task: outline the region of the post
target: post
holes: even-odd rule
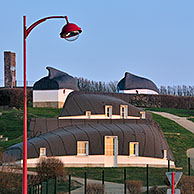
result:
[[[86,194],[87,188],[87,175],[85,171],[84,176],[84,186],[85,184],[84,190],[84,194]]]
[[[71,175],[69,175],[69,194],[71,194]]]
[[[27,103],[26,80],[26,16],[24,16],[24,33],[23,31],[24,35],[23,34],[24,38],[24,96],[23,119],[23,194],[27,194]]]
[[[124,194],[128,193],[127,192],[126,187],[126,169],[124,169]]]
[[[175,174],[176,173],[172,172],[172,194],[174,194],[174,191],[175,187],[174,189],[175,178]]]
[[[43,183],[41,181],[41,194],[43,194]]]
[[[102,185],[104,185],[104,169],[102,172]]]
[[[32,188],[30,186],[29,190],[29,194],[31,194],[31,192]]]
[[[190,177],[190,171],[191,173],[190,166],[190,156],[188,159],[188,174]]]
[[[54,188],[54,194],[58,193],[57,192],[57,177],[55,175]]]
[[[170,172],[170,160],[168,160],[168,172]]]
[[[147,184],[147,194],[149,194],[149,165],[147,163],[146,172],[146,176],[147,182],[146,180]]]
[[[46,185],[46,194],[50,193],[48,191],[48,180],[47,178]]]

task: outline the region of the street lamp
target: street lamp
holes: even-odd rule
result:
[[[23,17],[24,21],[24,64],[24,103],[23,122],[23,189],[23,194],[27,194],[27,98],[26,79],[26,40],[31,31],[38,25],[44,22],[49,19],[65,18],[67,23],[62,29],[61,34],[60,32],[60,37],[70,41],[76,40],[81,32],[82,32],[81,28],[76,25],[77,24],[69,23],[67,16],[52,16],[43,18],[35,22],[29,27],[27,29],[26,22],[26,16]]]

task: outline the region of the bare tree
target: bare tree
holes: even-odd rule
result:
[[[80,91],[84,91],[101,92],[116,92],[117,86],[117,81],[111,81],[106,83],[106,82],[99,81],[97,82],[98,81],[93,81],[92,79],[92,81],[82,78],[75,78],[77,79],[77,83],[78,87],[80,90]]]

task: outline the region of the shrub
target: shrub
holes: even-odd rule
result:
[[[3,194],[16,194],[21,193],[22,189],[22,175],[16,172],[18,170],[12,167],[14,166],[8,167],[10,166],[5,166],[7,167],[2,167],[0,171],[0,193]]]
[[[0,186],[0,193],[3,194],[17,194],[22,192],[22,175],[17,172],[19,170],[17,165],[15,163],[13,159],[11,161],[10,158],[7,158],[6,162],[6,166],[2,166],[5,156],[3,158],[3,154],[1,148],[0,150]]]
[[[104,185],[100,184],[88,184],[87,186],[86,193],[89,194],[104,194]]]
[[[2,164],[2,159],[3,161],[2,155],[3,157],[1,146],[0,148],[0,167]]]
[[[23,88],[2,88],[4,89],[0,89],[0,106],[3,106],[8,105],[10,107],[16,107],[18,109],[22,107],[23,107]],[[32,90],[31,88],[27,88],[27,103],[32,102]]]
[[[158,188],[157,186],[153,186],[150,190],[150,194],[166,194],[167,190],[167,188]]]
[[[142,189],[142,185],[141,181],[137,180],[127,180],[126,182],[126,186],[130,194],[137,194],[141,193]]]
[[[29,175],[28,178],[28,184],[29,188],[33,186],[41,183],[40,177],[37,175]]]
[[[65,171],[64,166],[61,160],[53,158],[41,158],[39,162],[37,163],[36,168],[38,175],[40,179],[40,181],[45,181],[45,180],[57,177],[65,177],[66,175]]]
[[[183,176],[180,181],[178,185],[178,189],[179,188],[181,189],[181,193],[184,194],[194,194],[194,176]]]

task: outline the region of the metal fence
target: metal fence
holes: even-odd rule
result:
[[[126,194],[128,193],[127,186],[127,181],[131,179],[134,180],[138,180],[136,176],[136,174],[140,174],[141,175],[141,179],[143,179],[142,184],[143,182],[143,189],[145,193],[149,194],[151,186],[156,185],[158,184],[153,184],[153,179],[160,179],[164,181],[163,183],[164,189],[166,188],[167,190],[167,186],[165,186],[165,172],[172,172],[176,170],[174,169],[170,169],[170,160],[168,163],[168,167],[163,169],[161,174],[161,169],[155,168],[150,168],[148,164],[145,168],[135,168],[135,170],[133,173],[129,170],[132,168],[121,168],[123,169],[122,174],[122,176],[120,176],[120,183],[116,183],[108,182],[108,175],[110,178],[110,176],[106,170],[106,169],[99,170],[97,174],[96,172],[97,181],[94,177],[93,179],[94,183],[98,183],[96,184],[101,185],[106,189],[112,187],[111,185],[112,183],[113,187],[111,191],[109,190],[105,190],[104,193],[122,193]],[[68,175],[66,179],[62,182],[58,183],[58,182],[57,178],[48,180],[39,184],[33,185],[33,186],[29,188],[29,194],[55,194],[59,192],[64,193],[71,193],[74,188],[75,190],[75,186],[72,182],[72,180],[74,180],[78,179],[82,180],[82,184],[80,185],[80,189],[78,193],[82,193],[86,194],[88,193],[87,188],[90,183],[91,183],[91,179],[90,175],[93,173],[89,172],[85,172],[83,171],[82,175],[79,175],[83,178],[78,178],[72,177],[72,175]],[[189,157],[188,159],[187,164],[187,170],[188,171],[183,174],[190,176],[191,174],[191,161]],[[115,169],[115,174],[117,169],[117,168],[112,168]],[[116,188],[118,184],[120,188]],[[154,178],[154,174],[155,172],[155,176]],[[84,167],[83,170],[85,170]],[[73,192],[76,193],[76,191]],[[115,184],[116,186],[113,185]]]

